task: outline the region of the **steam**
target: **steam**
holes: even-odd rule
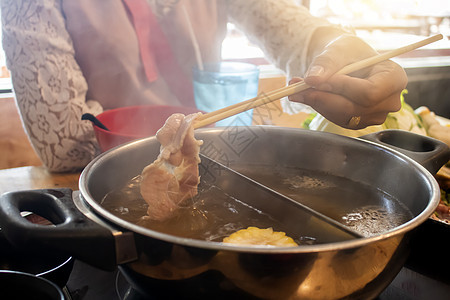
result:
[[[190,37],[192,42],[195,53],[196,60],[197,62],[197,66],[199,70],[203,70],[204,69],[200,50],[197,39],[194,32],[192,24],[186,9],[184,5],[182,5],[182,10],[185,17],[189,32]]]

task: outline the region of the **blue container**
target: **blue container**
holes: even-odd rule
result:
[[[203,111],[210,112],[253,98],[257,96],[258,90],[259,69],[254,65],[246,63],[224,61],[222,62],[205,64],[203,70],[193,68],[193,83],[195,100],[197,108]],[[253,109],[252,109],[217,122],[215,126],[248,126],[252,124]]]

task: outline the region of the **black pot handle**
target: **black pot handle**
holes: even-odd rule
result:
[[[445,164],[450,160],[450,148],[444,143],[436,139],[402,130],[390,129],[392,130],[385,130],[365,135],[360,138],[374,142],[383,145],[387,146],[404,154],[413,159],[427,169],[430,173],[434,174]]]
[[[5,236],[12,244],[22,249],[34,247],[36,251],[59,251],[72,256],[96,267],[109,271],[113,270],[117,267],[116,240],[111,230],[89,219],[78,210],[72,201],[72,189],[46,189],[26,191],[4,193],[0,200],[0,224]],[[21,213],[26,211],[34,213],[52,222],[55,225],[41,225],[33,223],[22,217]]]

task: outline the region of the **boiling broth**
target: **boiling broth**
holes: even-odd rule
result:
[[[248,166],[238,165],[234,169],[256,181],[273,189],[282,194],[319,212],[343,224],[364,236],[373,236],[390,230],[410,220],[413,216],[407,207],[394,197],[374,187],[353,181],[345,178],[308,170],[301,170],[297,168],[280,167]]]
[[[343,224],[364,236],[372,236],[392,229],[410,220],[413,216],[406,207],[393,197],[373,187],[351,181],[349,179],[308,171],[291,168],[272,168],[252,166],[248,167],[239,166],[234,168],[243,174],[310,208]],[[112,191],[106,195],[101,204],[106,210],[127,221],[157,231],[182,237],[213,241],[221,241],[232,233],[250,226],[265,228],[271,227],[276,231],[282,231],[292,238],[299,244],[314,244],[320,241],[320,237],[297,236],[283,223],[275,219],[267,212],[262,211],[245,203],[245,199],[236,199],[212,184],[201,183],[198,195],[187,201],[175,212],[173,217],[164,221],[157,221],[149,219],[146,214],[148,206],[139,193],[140,176],[136,176],[125,187]]]

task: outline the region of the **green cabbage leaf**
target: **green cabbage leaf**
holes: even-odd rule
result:
[[[347,129],[339,126],[329,121],[321,115],[317,113],[313,113],[303,122],[302,127],[308,129],[333,133],[353,137],[357,137],[383,130],[388,129],[398,129],[413,132],[418,134],[427,135],[426,131],[420,118],[414,111],[412,107],[405,102],[404,95],[407,94],[407,90],[403,90],[401,94],[401,109],[398,111],[393,113],[389,113],[384,123],[380,125],[369,126],[363,129],[355,130]]]

